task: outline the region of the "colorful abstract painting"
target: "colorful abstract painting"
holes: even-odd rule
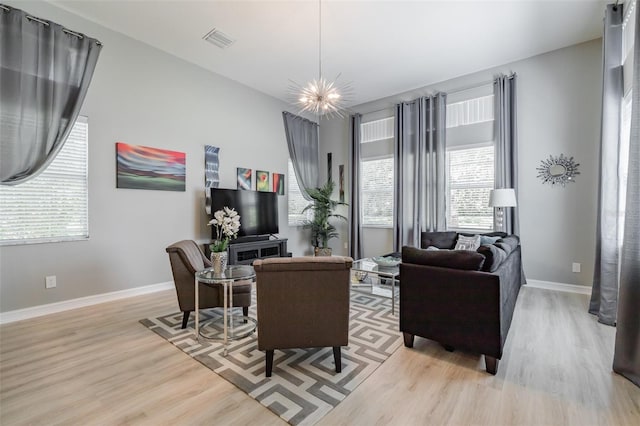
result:
[[[237,168],[237,189],[246,190],[252,190],[252,169],[244,168]]]
[[[279,195],[284,195],[284,174],[272,173],[273,184],[272,189],[273,187],[273,192],[277,193]]]
[[[175,191],[185,191],[186,153],[116,142],[117,188]]]
[[[269,180],[269,172],[265,171],[256,171],[256,190],[259,191],[268,192],[270,191]]]

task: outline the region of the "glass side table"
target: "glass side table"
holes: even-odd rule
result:
[[[399,272],[399,266],[389,267],[382,267],[378,265],[370,258],[364,258],[353,262],[352,271],[358,276],[366,278],[369,275],[374,275],[380,278],[389,280],[391,283],[390,297],[392,301],[392,315],[395,315],[396,286],[398,282]],[[372,291],[375,295],[373,284],[371,282]]]
[[[226,357],[227,351],[228,341],[245,337],[254,332],[258,321],[249,317],[228,315],[228,309],[233,307],[233,283],[240,281],[251,280],[255,278],[255,271],[253,267],[249,265],[229,265],[225,270],[220,273],[216,274],[211,267],[195,273],[195,328],[196,338],[199,342],[200,337],[213,340],[219,340],[219,338],[203,334],[200,329],[199,316],[199,284],[212,286],[223,285],[224,289],[223,308],[223,336],[222,340],[224,345],[223,354]],[[237,332],[235,326],[237,319],[243,324]]]

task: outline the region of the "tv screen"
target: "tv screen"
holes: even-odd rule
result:
[[[277,194],[272,192],[211,188],[211,210],[212,214],[224,207],[234,208],[240,216],[241,225],[238,235],[239,237],[276,234],[279,232],[278,221],[278,213]],[[212,238],[215,238],[214,231],[212,229]]]

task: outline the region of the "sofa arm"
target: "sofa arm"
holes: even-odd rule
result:
[[[500,359],[502,354],[500,280],[498,275],[477,271],[467,271],[406,263],[402,263],[400,269],[400,331],[428,338],[456,348],[482,353]]]

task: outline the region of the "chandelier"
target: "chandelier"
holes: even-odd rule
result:
[[[292,84],[290,90],[295,99],[295,103],[299,106],[300,110],[312,113],[319,116],[323,115],[343,117],[347,114],[345,110],[345,103],[351,93],[351,88],[349,84],[338,85],[337,81],[340,77],[340,73],[333,82],[322,77],[322,1],[319,0],[319,8],[318,17],[319,21],[318,52],[318,79],[314,79],[304,86],[300,85],[294,81],[290,80]]]

